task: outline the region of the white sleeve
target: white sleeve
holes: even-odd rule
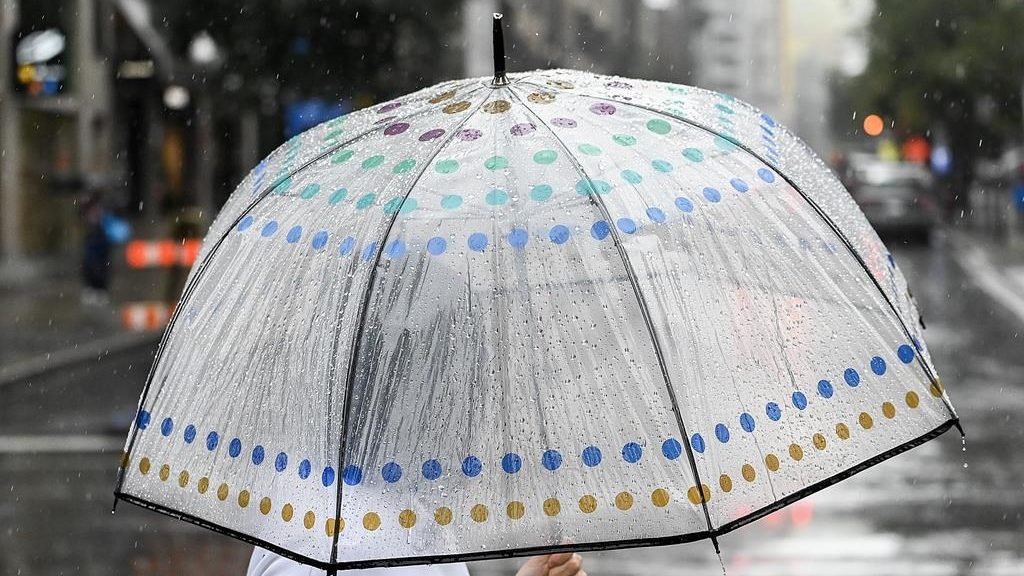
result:
[[[326,572],[317,569],[285,558],[256,546],[251,557],[247,571],[246,576],[325,576]],[[464,563],[412,566],[350,570],[339,573],[345,576],[469,576],[468,569]]]

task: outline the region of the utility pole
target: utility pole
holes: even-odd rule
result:
[[[23,250],[21,234],[21,214],[22,210],[19,181],[21,163],[19,152],[20,142],[19,119],[19,107],[13,91],[12,80],[14,72],[10,67],[13,60],[11,41],[19,19],[18,0],[0,0],[0,264],[19,264],[23,256]]]

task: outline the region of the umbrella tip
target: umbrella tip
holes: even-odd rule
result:
[[[509,82],[506,76],[505,65],[505,56],[503,32],[503,28],[501,22],[503,14],[495,12],[493,15],[493,47],[494,69],[494,77],[491,83],[491,87],[507,86]]]

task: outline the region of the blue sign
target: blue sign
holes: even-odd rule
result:
[[[317,125],[344,114],[350,111],[350,107],[345,102],[328,102],[321,99],[310,99],[294,102],[285,106],[285,137],[289,138]]]
[[[952,168],[952,156],[948,147],[944,145],[937,145],[932,150],[930,157],[930,164],[934,173],[941,176],[948,175]]]

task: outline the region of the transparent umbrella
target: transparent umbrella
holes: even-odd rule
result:
[[[451,82],[328,122],[290,140],[257,166],[232,195],[212,227],[157,356],[126,449],[116,496],[246,540],[305,563],[331,569],[489,558],[567,549],[581,550],[678,543],[721,535],[958,425],[921,337],[917,311],[896,264],[839,181],[802,142],[768,116],[726,95],[684,86],[558,70],[505,75],[500,60],[496,77]]]

